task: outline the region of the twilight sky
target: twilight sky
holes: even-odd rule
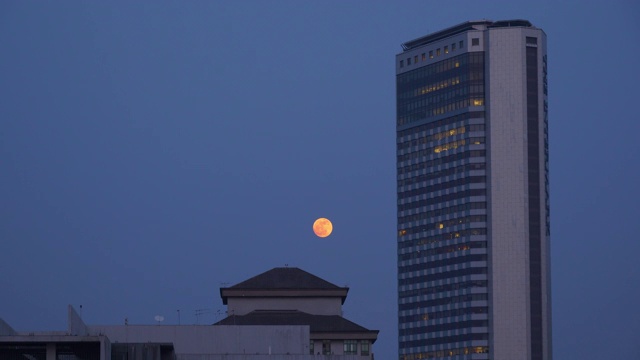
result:
[[[177,323],[179,308],[182,323],[213,323],[224,310],[217,288],[237,283],[276,266],[296,266],[351,290],[344,307],[347,318],[381,333],[374,347],[377,359],[394,359],[397,353],[395,159],[395,57],[403,42],[469,20],[526,18],[548,35],[552,248],[553,344],[555,359],[640,359],[640,222],[635,216],[640,214],[640,116],[634,104],[640,100],[640,4],[633,1],[575,1],[512,2],[448,1],[308,1],[0,2],[0,316],[19,331],[66,329],[66,304],[83,305],[83,317],[88,324],[154,323],[154,315],[163,315],[167,324]],[[321,215],[334,221],[334,234],[322,240],[313,234],[311,224]],[[196,309],[208,309],[196,319]]]

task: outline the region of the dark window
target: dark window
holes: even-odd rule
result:
[[[526,44],[537,44],[537,38],[535,37],[526,37]]]
[[[100,342],[79,342],[77,343],[67,343],[57,344],[56,349],[56,359],[59,360],[75,359],[98,360],[100,359]],[[154,344],[144,350],[148,355],[155,354],[160,355],[160,346]]]
[[[322,349],[323,354],[326,355],[331,355],[331,341],[329,340],[323,340]]]
[[[343,351],[344,355],[357,355],[357,340],[345,340],[343,344]]]
[[[467,334],[446,336],[440,337],[432,337],[424,339],[420,339],[407,341],[400,341],[400,348],[418,347],[436,345],[442,345],[455,342],[463,342],[483,340],[488,340],[488,333],[469,333]],[[444,353],[443,355],[437,356],[438,357],[444,357]]]
[[[399,226],[407,222],[417,221],[429,219],[433,217],[457,213],[469,210],[486,210],[486,202],[467,202],[465,203],[451,206],[422,212],[415,214],[398,217],[398,222]],[[440,173],[431,177],[433,178],[447,176],[447,173]],[[453,169],[470,169],[469,165],[464,165]],[[486,164],[472,164],[475,165],[481,165],[483,169]]]
[[[473,281],[457,282],[452,284],[431,286],[411,290],[399,291],[399,298],[401,299],[411,297],[434,294],[457,290],[463,289],[480,288],[487,288],[489,283],[485,280],[477,280]],[[426,316],[422,315],[422,320],[429,320],[437,318],[456,316],[454,315],[447,315],[435,316],[439,313],[433,312]],[[401,322],[414,321],[419,321],[421,319],[413,317],[414,320],[406,320],[405,318],[411,319],[411,316],[406,316],[401,318]],[[485,243],[483,242],[474,242],[477,243]]]
[[[456,50],[456,45],[457,44],[453,43],[451,45],[451,50],[454,51]]]
[[[415,209],[436,203],[449,201],[461,199],[472,196],[486,196],[486,189],[468,189],[443,195],[415,201],[403,204],[398,206],[398,211],[403,211],[408,210]],[[453,232],[449,234],[443,234],[443,240],[450,239],[461,236],[457,232]],[[462,158],[469,157],[468,154],[463,154]],[[459,233],[462,233],[466,230],[464,230]],[[454,233],[458,236],[454,236],[453,237]]]
[[[401,273],[407,273],[415,271],[420,271],[440,268],[441,267],[459,264],[465,264],[471,262],[476,262],[487,261],[487,254],[477,254],[475,255],[465,255],[447,259],[441,260],[436,260],[424,263],[420,263],[412,265],[400,266],[398,270]],[[399,308],[402,309],[402,306]]]
[[[463,40],[459,41],[459,46],[462,50],[464,42],[462,41]]]
[[[400,67],[403,68],[404,66],[404,61],[402,60],[400,60]]]
[[[436,51],[436,56],[440,56],[440,53],[441,51],[439,47]]]
[[[417,63],[418,61],[418,56],[416,56],[418,55],[414,56],[414,63]]]
[[[0,359],[17,360],[23,360],[27,359],[36,360],[43,360],[47,359],[46,344],[42,343],[8,343],[0,342]]]
[[[470,294],[447,297],[439,298],[431,300],[427,300],[412,302],[411,303],[399,304],[399,310],[406,310],[418,308],[422,308],[429,307],[452,304],[461,303],[468,303],[474,301],[483,301],[488,299],[488,294]],[[486,268],[476,268],[478,269],[485,270],[486,274]],[[423,279],[427,281],[429,280]]]
[[[411,65],[411,58],[407,58],[407,65]]]
[[[424,53],[422,53],[422,61],[425,61],[426,59],[426,54]]]
[[[465,320],[467,321],[454,322],[443,324],[438,324],[427,326],[420,326],[401,329],[399,331],[399,336],[414,335],[418,334],[431,333],[441,331],[449,331],[453,330],[468,329],[474,327],[488,327],[488,320]]]
[[[370,350],[369,349],[369,341],[367,340],[362,340],[361,343],[361,351],[360,355],[367,356],[365,355],[369,355]]]
[[[310,340],[310,344],[309,346],[310,352],[308,352],[312,355],[314,355],[314,340]]]
[[[429,275],[419,276],[411,278],[402,279],[398,281],[400,286],[406,285],[419,284],[423,284],[428,282],[446,279],[463,276],[482,274],[487,274],[487,267],[475,267],[473,268],[468,268],[464,269],[438,273],[433,275]]]
[[[479,38],[472,38],[472,46],[478,46],[479,44]]]
[[[410,322],[414,322],[424,320],[432,320],[444,318],[455,317],[464,315],[475,314],[488,314],[488,307],[465,307],[463,308],[426,313],[404,316],[400,317],[400,321],[404,323]]]

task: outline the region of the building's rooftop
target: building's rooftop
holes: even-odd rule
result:
[[[482,30],[486,28],[509,27],[534,27],[529,21],[520,19],[515,19],[513,20],[503,20],[499,21],[481,20],[468,21],[421,37],[404,43],[402,45],[403,50],[406,51],[455,35],[471,30]]]
[[[294,289],[338,289],[341,288],[327,281],[305,271],[295,267],[278,267],[255,276],[249,279],[230,287],[230,289],[285,289],[289,290]]]
[[[220,294],[225,306],[229,297],[306,297],[320,296],[331,297],[341,297],[344,304],[349,288],[347,287],[340,287],[298,268],[292,267],[279,267],[270,270],[227,288],[220,288]]]
[[[257,310],[245,315],[231,315],[213,325],[310,325],[310,333],[360,333],[364,335],[371,335],[365,337],[375,341],[379,330],[369,330],[338,315],[315,315],[293,310]]]

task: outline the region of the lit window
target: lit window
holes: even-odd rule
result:
[[[440,152],[456,149],[460,146],[464,146],[467,142],[466,140],[462,139],[463,140],[453,141],[433,148],[433,152],[437,154],[442,153]],[[442,229],[442,227],[439,228]]]
[[[436,56],[440,56],[440,49],[439,47],[436,51]]]
[[[478,46],[479,44],[479,38],[472,38],[472,46]]]
[[[481,99],[474,99],[473,101],[473,105],[476,106],[482,106],[483,104],[483,100]]]
[[[449,47],[448,46],[444,46],[444,52],[445,54],[449,53]]]
[[[433,52],[434,51],[429,51],[429,58],[432,59],[434,57]]]
[[[454,66],[457,68],[459,67],[459,62],[455,62]]]
[[[402,60],[400,60],[400,68],[403,68],[404,66],[404,61]]]
[[[453,43],[452,42],[451,47],[452,52],[456,50],[456,45],[457,44]]]
[[[422,61],[425,61],[426,59],[426,54],[424,53],[422,53]]]

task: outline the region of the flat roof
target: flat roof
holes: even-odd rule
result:
[[[485,20],[481,20],[467,21],[462,23],[409,41],[402,44],[402,47],[404,51],[410,50],[420,46],[428,44],[445,38],[471,30],[481,30],[478,26],[483,26],[487,28],[510,27],[534,27],[529,21],[520,19],[515,19],[513,20],[503,20],[499,21]]]

